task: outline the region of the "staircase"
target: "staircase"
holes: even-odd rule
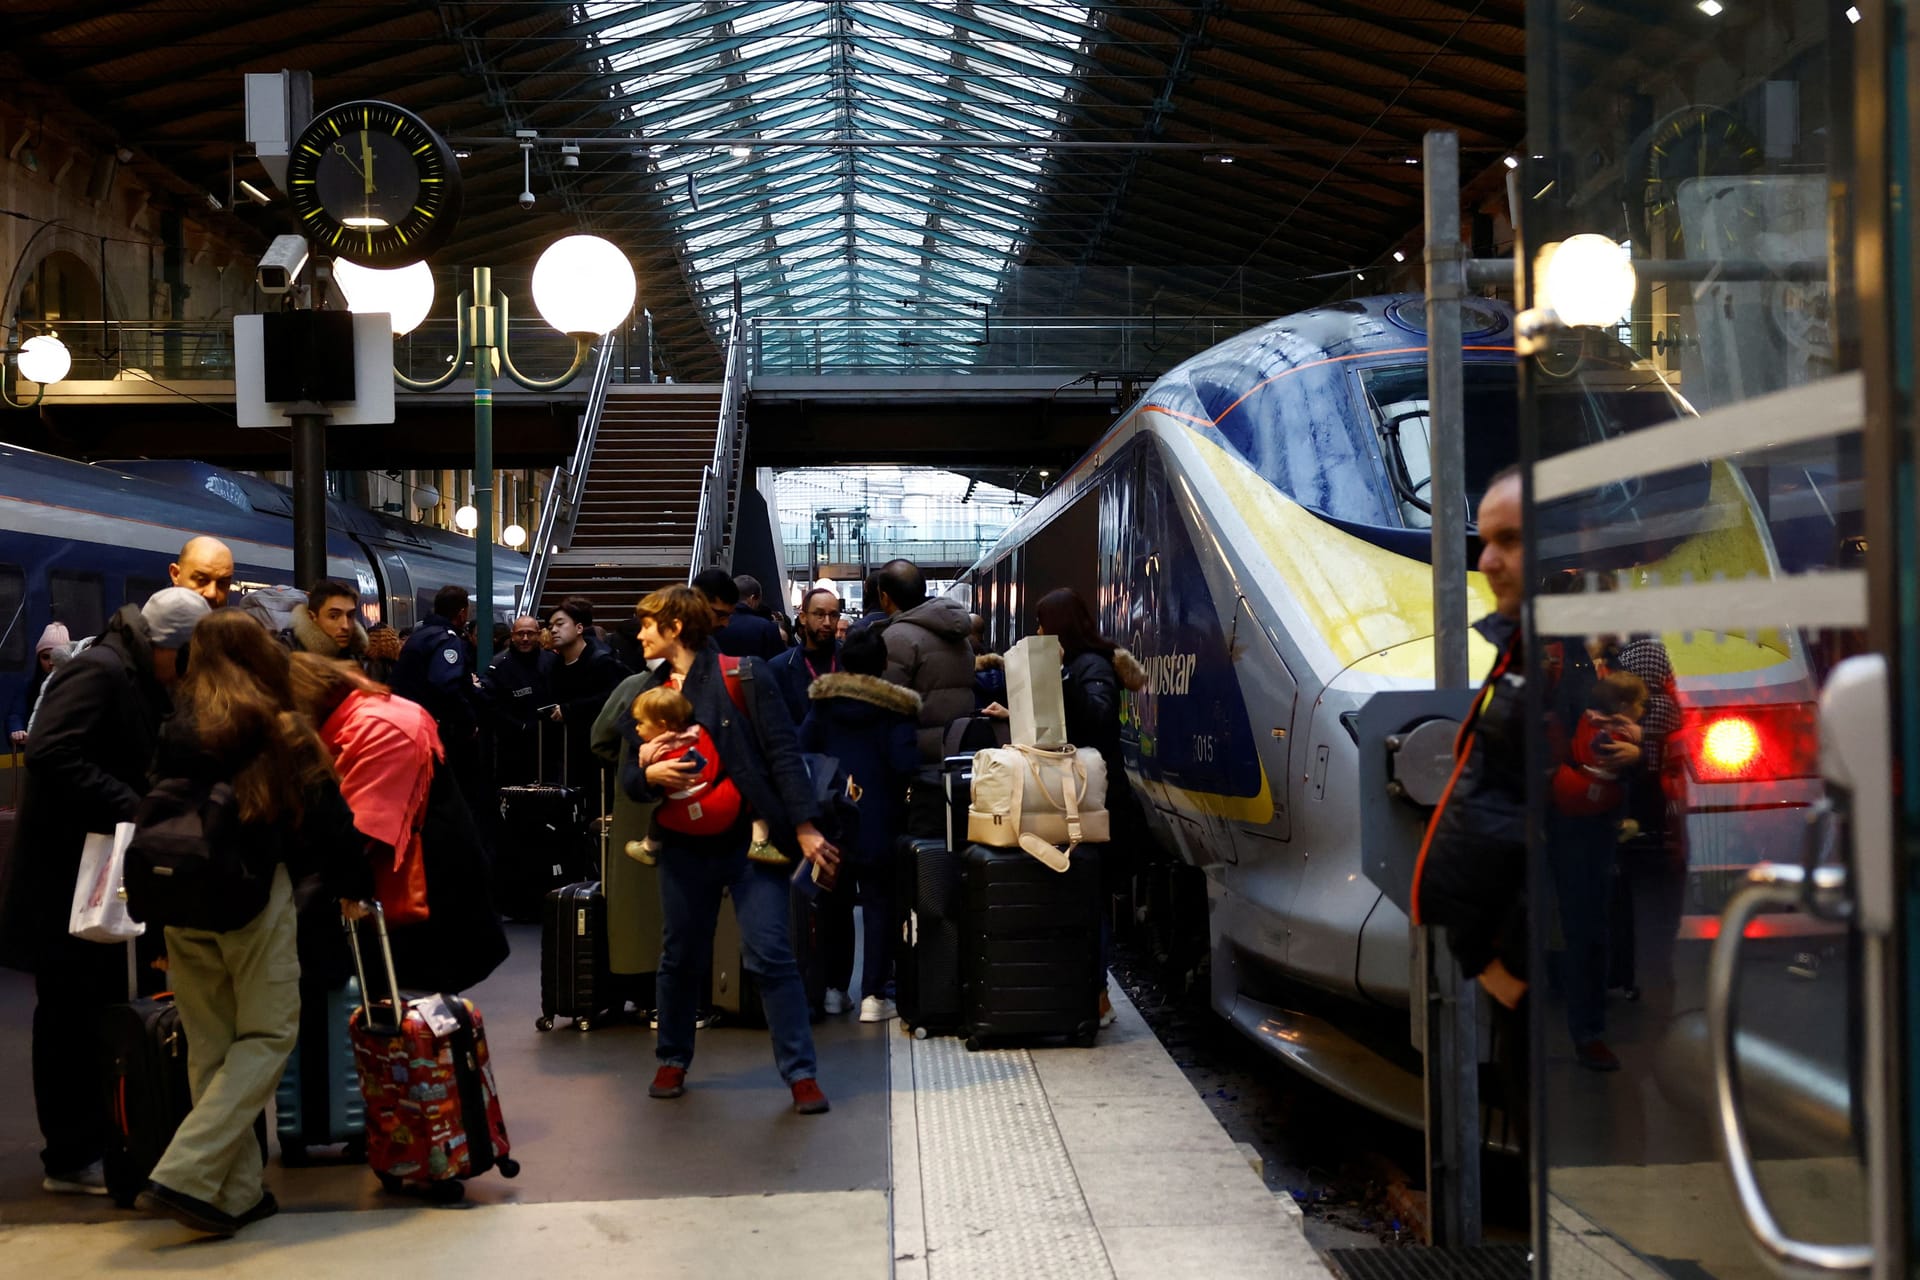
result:
[[[724,392],[721,384],[609,386],[575,514],[571,540],[562,551],[550,555],[541,598],[544,617],[565,597],[580,594],[593,602],[595,620],[605,624],[631,617],[636,602],[660,586],[687,583],[694,553],[704,474],[713,457]]]

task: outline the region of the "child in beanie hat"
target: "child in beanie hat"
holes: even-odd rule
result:
[[[70,643],[70,635],[66,626],[58,621],[47,625],[41,634],[35,646],[36,657],[51,649],[61,648]]]

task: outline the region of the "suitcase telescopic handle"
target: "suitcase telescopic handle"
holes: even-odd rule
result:
[[[373,901],[370,906],[389,984],[389,1003],[394,1017],[394,1030],[398,1031],[403,1024],[400,1006],[400,993],[383,909],[378,901]],[[343,914],[342,919],[349,940],[359,985],[365,1025],[371,1030],[373,1015],[365,967],[356,920]]]

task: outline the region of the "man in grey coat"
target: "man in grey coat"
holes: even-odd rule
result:
[[[913,562],[899,558],[886,564],[875,577],[881,609],[886,615],[884,638],[888,658],[884,679],[913,690],[921,696],[917,741],[923,761],[936,764],[942,759],[944,732],[953,719],[973,715],[975,663],[970,643],[971,621],[969,612],[956,598],[944,597],[927,598],[924,575]]]

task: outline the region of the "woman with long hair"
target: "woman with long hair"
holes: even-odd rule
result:
[[[193,629],[189,670],[174,689],[174,714],[162,729],[155,776],[203,787],[230,785],[237,829],[219,840],[239,852],[249,875],[267,882],[265,905],[244,925],[219,930],[163,923],[174,997],[187,1043],[192,1107],[152,1174],[139,1203],[206,1234],[225,1236],[278,1211],[262,1180],[262,1162],[252,1125],[272,1095],[296,1038],[300,1010],[293,883],[316,871],[332,885],[349,876],[356,840],[325,750],[307,721],[293,710],[288,655],[257,621],[235,609],[207,614]]]
[[[704,596],[690,587],[674,586],[651,593],[636,608],[645,660],[662,659],[645,687],[672,687],[684,695],[717,747],[720,765],[745,802],[738,820],[723,834],[700,836],[669,833],[657,856],[666,929],[657,979],[657,1072],[648,1092],[655,1098],[681,1097],[694,1051],[695,1022],[713,946],[721,895],[730,892],[740,927],[744,966],[758,981],[777,1064],[799,1114],[817,1114],[830,1108],[818,1084],[808,1002],[790,937],[791,868],[748,857],[753,820],[765,821],[777,846],[794,850],[828,875],[838,866],[838,852],[813,824],[818,811],[784,697],[764,661],[754,657],[723,660],[710,642],[716,619]],[[687,787],[699,767],[683,758],[657,759],[641,755],[632,724],[625,731],[636,751],[622,753],[620,784],[635,801],[647,802]]]
[[[387,913],[397,976],[405,989],[459,991],[481,982],[508,955],[509,945],[491,899],[490,878],[471,813],[448,768],[435,721],[421,706],[394,694],[352,664],[298,652],[290,660],[294,704],[315,724],[339,774],[341,792],[351,810],[374,893]],[[359,914],[357,902],[342,904],[348,914]],[[342,936],[335,919],[329,935]]]
[[[1104,878],[1109,895],[1123,883],[1127,860],[1133,852],[1120,834],[1139,830],[1139,822],[1121,751],[1120,692],[1145,689],[1146,671],[1131,653],[1102,635],[1086,601],[1074,589],[1062,587],[1049,592],[1036,605],[1038,634],[1058,637],[1062,645],[1064,699],[1068,742],[1076,747],[1097,749],[1107,766],[1107,806],[1116,839],[1101,851]],[[1101,942],[1103,971],[1110,956],[1112,911],[1102,911]],[[1100,1026],[1110,1026],[1114,1016],[1109,995],[1103,987],[1099,1003]]]

